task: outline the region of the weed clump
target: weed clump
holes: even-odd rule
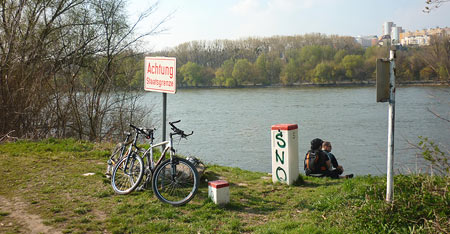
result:
[[[446,233],[450,232],[450,196],[449,191],[450,177],[434,177],[426,175],[399,175],[395,177],[394,199],[393,203],[387,203],[380,197],[380,193],[385,185],[378,183],[371,186],[371,190],[366,193],[364,201],[356,212],[356,217],[357,226],[371,233],[379,233],[394,232],[399,233],[424,232],[428,233],[441,232]],[[371,191],[379,191],[375,193]]]

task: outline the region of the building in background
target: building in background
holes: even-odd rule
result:
[[[382,36],[387,35],[391,35],[391,30],[394,24],[392,23],[394,22],[384,22],[382,29]]]
[[[379,38],[375,35],[365,36],[359,36],[355,37],[355,41],[365,48],[377,45],[387,44],[391,43],[391,45],[412,46],[422,46],[429,45],[430,43],[431,36],[435,35],[438,36],[446,35],[450,35],[450,27],[440,28],[438,27],[429,29],[417,30],[412,32],[410,31],[406,32],[401,26],[398,26],[392,22],[384,22],[382,28],[382,34]]]
[[[361,46],[365,48],[377,45],[378,39],[379,38],[375,35],[371,35],[369,36],[359,36],[355,37],[356,42],[357,42],[362,45]]]
[[[450,35],[450,28],[448,27],[442,28],[436,27],[436,28],[417,30],[413,32],[408,31],[400,34],[400,42],[402,46],[422,46],[429,45],[430,43],[431,36],[435,35],[438,36],[446,35]]]
[[[401,26],[397,26],[392,22],[384,22],[382,29],[382,37],[388,35],[389,35],[391,39],[391,43],[394,45],[399,45],[401,40],[400,35],[404,32]]]

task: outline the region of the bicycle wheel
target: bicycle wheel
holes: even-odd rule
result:
[[[143,160],[137,155],[133,153],[128,157],[123,158],[115,167],[112,176],[111,184],[115,192],[119,194],[128,194],[134,190],[138,186],[141,181],[143,176],[144,168]],[[127,158],[129,158],[127,167],[126,164]],[[126,171],[124,169],[126,165]]]
[[[199,177],[196,168],[187,160],[180,158],[173,158],[172,161],[169,159],[161,163],[156,169],[153,175],[152,182],[152,188],[157,198],[163,202],[178,206],[183,205],[190,201],[195,195],[197,191],[199,183]]]
[[[106,172],[105,174],[107,178],[110,178],[113,173],[114,168],[115,166],[122,157],[121,156],[121,152],[123,147],[125,147],[123,143],[118,143],[115,147],[111,154],[111,155],[107,162],[107,167]]]

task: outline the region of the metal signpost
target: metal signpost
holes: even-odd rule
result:
[[[386,202],[393,202],[393,186],[394,182],[393,178],[394,170],[394,141],[395,119],[395,90],[396,92],[395,83],[395,63],[396,53],[395,49],[390,49],[390,56],[388,61],[381,59],[377,59],[377,73],[376,77],[377,91],[377,102],[389,102],[389,112],[388,135],[387,165],[387,181]]]
[[[157,92],[161,92],[163,95],[162,125],[162,141],[166,141],[166,121],[167,99],[167,93],[176,93],[176,58],[168,57],[145,57],[145,61],[144,72],[145,75],[144,80],[144,90],[149,91]]]

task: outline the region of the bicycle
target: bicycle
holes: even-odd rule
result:
[[[172,131],[169,135],[169,140],[155,144],[153,144],[153,133],[155,129],[149,129],[145,130],[131,125],[136,131],[136,135],[133,144],[136,150],[132,152],[119,163],[114,169],[112,183],[114,190],[125,191],[128,193],[134,190],[141,181],[145,173],[146,179],[141,187],[145,187],[150,181],[156,197],[161,201],[176,206],[183,205],[192,200],[198,190],[199,180],[199,176],[196,167],[189,161],[183,158],[175,157],[175,150],[173,147],[173,137],[178,135],[182,138],[186,138],[194,133],[187,134],[182,130],[176,127],[175,124],[180,122],[180,120],[173,122],[169,122]],[[139,134],[145,134],[149,142],[150,147],[144,151],[136,145],[137,138]],[[166,145],[160,157],[155,163],[153,148]],[[114,184],[119,171],[127,176],[123,177],[126,178],[125,183]],[[146,159],[145,171],[142,158]],[[168,152],[169,158],[165,159]],[[125,187],[117,187],[123,185]]]
[[[144,134],[148,137],[153,134],[154,129],[146,129],[138,128],[131,124],[129,125],[135,129],[134,139],[131,142],[125,155],[121,155],[122,157],[115,165],[113,169],[111,180],[111,184],[115,192],[122,195],[128,194],[135,190],[140,183],[143,176],[144,164],[142,159],[137,152],[141,149],[137,145],[137,141],[140,134]],[[131,135],[132,134],[127,134],[127,141]],[[124,151],[125,146],[122,145],[121,150]]]
[[[107,178],[111,178],[112,173],[115,166],[124,156],[128,155],[131,151],[131,145],[132,141],[129,141],[131,134],[130,132],[123,132],[126,136],[125,140],[121,143],[118,143],[115,147],[110,156],[107,162],[107,167],[105,175]],[[125,150],[129,144],[130,146],[126,152]]]

